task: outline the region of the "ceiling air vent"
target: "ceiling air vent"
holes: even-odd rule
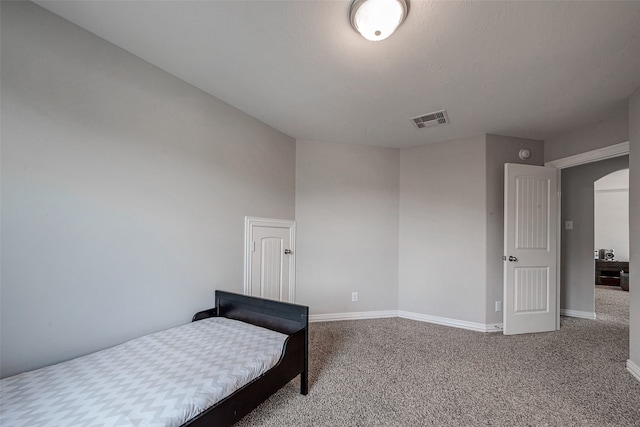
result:
[[[448,116],[445,110],[442,110],[412,118],[412,120],[416,126],[420,129],[433,126],[446,124],[450,123]]]

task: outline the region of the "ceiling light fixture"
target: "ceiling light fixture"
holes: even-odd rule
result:
[[[352,27],[368,40],[375,41],[379,41],[387,38],[402,24],[406,17],[408,12],[407,0],[354,0],[350,9],[350,19]]]

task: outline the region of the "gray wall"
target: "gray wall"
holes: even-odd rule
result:
[[[613,112],[611,118],[577,129],[552,139],[546,140],[544,144],[544,150],[545,162],[547,162],[594,150],[615,144],[625,142],[629,140],[629,121],[628,108],[625,106]]]
[[[640,369],[640,87],[629,99],[630,175],[629,179],[630,239],[630,360]]]
[[[627,168],[629,164],[629,157],[625,156],[563,169],[561,173],[561,220],[562,228],[561,237],[562,241],[561,258],[561,308],[571,310],[594,313],[594,301],[595,297],[594,276],[594,182],[612,172]],[[564,229],[564,221],[573,221],[573,230]]]
[[[488,135],[399,150],[296,141],[29,2],[1,2],[2,215],[0,375],[5,376],[103,348],[136,336],[188,321],[193,311],[211,306],[213,289],[242,290],[243,224],[244,215],[292,219],[298,221],[298,301],[310,305],[312,314],[367,311],[399,310],[485,324],[501,322],[492,304],[502,296],[502,255],[503,162],[519,162],[517,151],[524,146],[534,153],[528,163],[541,164],[540,142]],[[545,142],[545,162],[631,139],[631,286],[637,283],[640,230],[639,218],[640,94],[635,94],[628,107],[611,118]],[[631,359],[640,366],[640,292],[631,291]],[[360,302],[350,302],[351,291],[359,291]]]
[[[399,310],[484,324],[486,315],[485,305],[487,268],[486,261],[487,242],[486,233],[486,190],[485,135],[471,138],[449,141],[400,150],[400,219]]]
[[[503,291],[504,263],[502,259],[504,244],[504,163],[516,163],[536,165],[543,165],[543,142],[534,140],[494,135],[486,135],[486,193],[487,201],[486,226],[487,244],[486,311],[486,324],[502,323],[502,312],[495,312],[495,301],[503,301]],[[527,160],[520,160],[518,151],[523,148],[530,150],[532,156]]]
[[[396,310],[398,290],[398,208],[399,186],[399,150],[395,149],[302,141],[298,141],[296,151],[296,210],[297,232],[297,301],[310,305],[311,314]],[[359,292],[359,302],[351,302],[352,291]]]
[[[187,322],[194,311],[212,306],[214,289],[242,291],[244,215],[292,219],[294,215],[295,177],[295,141],[287,136],[29,2],[1,2],[2,184],[1,239],[1,373],[2,377],[100,349],[149,332]]]

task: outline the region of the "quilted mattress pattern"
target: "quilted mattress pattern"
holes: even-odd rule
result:
[[[75,359],[0,380],[0,424],[7,427],[14,426],[179,426],[276,365],[281,356],[286,335],[241,322],[224,318],[209,318],[135,339],[117,346]]]

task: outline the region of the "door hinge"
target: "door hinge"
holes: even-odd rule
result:
[[[251,251],[254,252],[255,252],[256,248],[256,242],[254,241],[252,241],[252,247]]]

